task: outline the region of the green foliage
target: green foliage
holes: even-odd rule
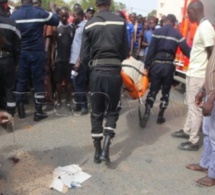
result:
[[[72,7],[73,7],[75,3],[80,3],[83,9],[85,10],[89,7],[91,6],[95,8],[96,10],[95,0],[70,0],[69,4],[69,8],[72,9]],[[111,11],[112,10],[119,10],[124,9],[126,8],[125,4],[116,2],[113,0],[112,1]]]
[[[153,10],[148,14],[148,18],[149,16],[153,16],[156,17],[157,13],[157,10]]]
[[[49,8],[50,2],[54,2],[55,3],[57,7],[67,6],[67,3],[63,0],[42,0],[42,7],[47,10],[49,10]]]
[[[85,10],[89,7],[91,6],[95,8],[96,10],[95,1],[96,0],[71,0],[66,2],[63,0],[42,0],[42,7],[47,10],[49,10],[50,1],[55,3],[57,7],[67,6],[71,11],[75,3],[80,3],[83,9]],[[120,2],[116,2],[113,0],[112,1],[112,3],[111,10],[116,11],[114,10],[119,10],[126,9],[126,5]],[[15,7],[16,6],[21,4],[21,0],[19,0],[15,3],[13,0],[9,0],[10,4],[11,5]]]

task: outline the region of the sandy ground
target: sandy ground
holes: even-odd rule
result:
[[[110,165],[103,164],[97,165],[93,163],[93,154],[94,150],[90,136],[90,115],[84,116],[79,116],[70,114],[66,117],[59,117],[53,112],[49,112],[49,118],[41,122],[37,123],[33,122],[33,111],[29,105],[26,108],[28,114],[26,118],[21,120],[15,117],[15,130],[12,134],[0,129],[0,195],[55,195],[62,194],[54,190],[50,190],[49,186],[52,180],[52,173],[55,168],[59,166],[64,166],[72,164],[78,164],[88,173],[93,176],[84,183],[81,188],[69,190],[67,194],[94,195],[148,194],[157,195],[179,195],[214,194],[215,188],[213,187],[207,188],[199,186],[195,183],[195,180],[205,176],[205,174],[191,171],[185,168],[186,163],[198,162],[202,152],[202,148],[197,152],[186,152],[178,150],[177,147],[181,142],[187,140],[179,139],[175,139],[170,136],[171,133],[182,128],[185,120],[187,107],[184,103],[184,96],[180,92],[173,90],[171,97],[170,105],[166,113],[166,123],[160,126],[156,124],[156,118],[158,111],[159,101],[157,101],[153,109],[149,123],[145,129],[139,128],[138,115],[138,105],[137,101],[128,101],[123,97],[123,106],[118,124],[116,135],[111,146],[110,152],[112,161]]]

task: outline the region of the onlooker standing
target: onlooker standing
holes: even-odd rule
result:
[[[20,49],[20,39],[21,37],[20,32],[16,27],[16,25],[14,21],[9,18],[7,14],[8,10],[8,0],[1,0],[0,3],[0,22],[1,38],[2,42],[0,50],[0,80],[1,86],[3,89],[3,91],[6,96],[6,108],[7,112],[11,114],[12,116],[15,114],[15,110],[16,106],[15,96],[13,93],[15,85],[15,78],[16,80],[15,71],[16,67],[18,64],[18,57]]]
[[[201,1],[194,1],[189,4],[187,11],[189,17],[191,22],[197,22],[199,25],[195,34],[193,45],[191,52],[190,58],[190,62],[187,73],[186,84],[186,92],[188,108],[188,112],[185,124],[182,130],[177,131],[173,133],[173,137],[184,138],[188,138],[189,136],[189,141],[181,143],[178,149],[190,151],[195,151],[199,149],[199,144],[198,146],[199,138],[199,131],[202,121],[202,109],[195,104],[195,96],[204,83],[205,79],[205,73],[209,58],[210,58],[214,44],[215,33],[213,27],[209,21],[205,18],[204,13],[204,9],[203,5]]]
[[[109,153],[109,147],[112,139],[115,135],[116,123],[118,119],[120,108],[119,109],[121,93],[122,81],[120,74],[121,70],[121,62],[128,57],[128,51],[126,29],[126,24],[123,19],[110,12],[111,0],[96,0],[96,4],[100,12],[86,24],[82,40],[81,63],[88,67],[88,62],[92,59],[91,63],[92,67],[92,71],[90,77],[90,90],[92,94],[91,102],[92,104],[91,123],[92,127],[91,135],[94,140],[95,151],[94,160],[95,163],[101,163],[101,161],[110,162]],[[105,138],[103,144],[103,150],[101,150],[101,141],[103,137],[103,122],[105,111],[106,113],[106,123],[104,129],[104,134]]]
[[[16,21],[17,25],[21,32],[21,50],[19,63],[18,78],[16,90],[19,94],[17,98],[19,118],[25,118],[25,113],[23,101],[23,94],[26,90],[26,88],[28,81],[29,75],[31,75],[34,87],[35,93],[35,106],[34,121],[38,121],[43,119],[47,117],[47,114],[43,112],[42,108],[42,104],[44,103],[45,92],[44,88],[45,64],[45,47],[43,34],[44,26],[45,24],[54,25],[58,25],[59,21],[58,16],[55,12],[55,6],[52,2],[50,5],[50,8],[53,13],[44,11],[42,8],[35,8],[32,4],[32,0],[22,0],[22,5],[19,10],[18,10],[11,15],[11,18]]]
[[[136,59],[140,58],[139,57],[140,50],[141,46],[141,41],[140,41],[141,39],[143,27],[141,21],[142,23],[141,17],[140,17],[137,19],[136,13],[132,13],[130,16],[130,19],[132,23],[134,26],[134,40],[133,53],[133,57]]]
[[[86,11],[86,19],[87,21],[94,17],[95,11],[96,10],[92,7],[89,7]]]
[[[73,14],[76,9],[82,9],[81,5],[79,3],[75,3],[72,9],[72,14],[70,16],[68,20],[69,23],[73,23],[74,18]]]
[[[148,28],[146,31],[145,29],[143,33],[143,37],[142,46],[146,47],[145,48],[144,55],[146,58],[146,56],[148,52],[148,47],[151,41],[152,37],[153,34],[156,26],[156,23],[155,18],[150,18],[150,20],[148,22]]]
[[[84,11],[81,9],[77,9],[74,13],[74,23],[76,27],[76,30],[73,43],[72,42],[70,61],[70,65],[71,63],[74,67],[74,69],[77,73],[78,71],[78,75],[74,77],[73,81],[75,93],[74,99],[75,97],[76,106],[74,110],[77,112],[80,111],[81,113],[81,115],[87,114],[88,112],[87,104],[87,100],[85,92],[86,74],[87,69],[84,68],[84,64],[81,64],[79,59],[80,55],[81,46],[83,33],[86,22],[84,19]]]
[[[74,26],[68,23],[69,13],[69,11],[67,7],[62,7],[60,11],[60,18],[61,22],[56,31],[56,48],[55,69],[55,76],[57,87],[57,102],[56,109],[60,109],[62,105],[62,81],[65,80],[66,82],[66,106],[69,111],[71,108],[71,101],[72,83],[71,76],[72,66],[69,62],[70,58],[70,52],[72,43],[74,38],[75,30]]]
[[[198,107],[202,105],[203,98],[205,97],[206,99],[205,103],[203,103],[203,116],[204,114],[203,123],[203,132],[204,136],[203,143],[204,148],[202,156],[200,162],[196,164],[189,164],[186,166],[187,168],[195,171],[199,171],[207,173],[207,176],[198,180],[197,179],[197,183],[205,186],[211,186],[215,185],[215,48],[214,46],[213,52],[206,69],[205,85],[201,88],[196,96],[195,101]]]

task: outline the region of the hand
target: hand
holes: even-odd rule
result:
[[[145,69],[144,68],[143,73],[145,76],[148,76],[148,71],[149,70]]]
[[[206,116],[210,116],[214,105],[214,103],[212,103],[208,101],[204,103],[203,106],[203,115]]]
[[[11,123],[12,121],[12,116],[6,112],[0,112],[0,124]]]
[[[77,71],[78,71],[78,70],[80,67],[81,61],[80,63],[80,58],[79,58],[76,63],[74,67],[74,70]]]
[[[204,93],[200,92],[199,91],[195,97],[195,102],[197,106],[200,106],[202,102],[204,97]]]

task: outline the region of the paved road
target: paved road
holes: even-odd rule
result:
[[[48,119],[36,124],[32,120],[33,114],[31,109],[28,109],[28,115],[26,119],[22,120],[16,118],[16,131],[13,133],[8,133],[3,130],[0,131],[0,160],[1,164],[0,173],[0,194],[7,195],[58,195],[59,193],[48,188],[52,178],[52,171],[57,167],[72,164],[78,164],[88,173],[93,177],[86,181],[80,189],[71,190],[66,194],[87,195],[119,195],[123,194],[134,195],[140,194],[161,195],[180,195],[215,194],[215,187],[206,188],[196,185],[195,180],[204,176],[206,174],[190,171],[185,168],[186,164],[192,162],[198,162],[202,151],[194,152],[186,152],[178,150],[177,147],[182,140],[173,138],[169,135],[183,126],[185,120],[186,108],[183,95],[177,91],[173,90],[172,93],[170,106],[166,113],[167,122],[159,127],[156,123],[156,115],[158,111],[159,102],[156,103],[153,111],[153,115],[145,129],[139,128],[137,107],[138,105],[136,101],[127,102],[124,97],[122,110],[117,129],[117,134],[111,146],[111,157],[112,163],[108,165],[103,164],[97,165],[92,162],[93,151],[92,141],[90,137],[90,121],[89,115],[85,116],[76,116],[60,117],[51,112]],[[18,158],[19,162],[14,162],[12,157]],[[129,109],[129,104],[132,109]]]

